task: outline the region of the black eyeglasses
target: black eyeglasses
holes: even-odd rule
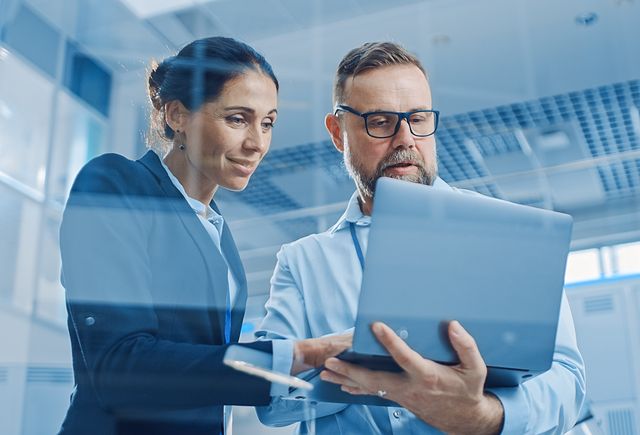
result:
[[[388,138],[393,136],[399,131],[401,120],[406,119],[412,134],[418,137],[426,137],[434,134],[437,130],[439,118],[439,111],[435,110],[419,110],[407,112],[376,111],[361,113],[346,105],[341,104],[336,106],[333,114],[336,115],[341,111],[348,112],[361,117],[364,119],[365,127],[368,135],[375,138]]]

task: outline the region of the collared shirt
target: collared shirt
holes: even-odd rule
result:
[[[271,283],[271,295],[266,305],[267,313],[256,335],[260,337],[275,339],[283,338],[301,339],[341,332],[354,326],[362,277],[362,271],[349,230],[350,223],[354,223],[362,251],[366,252],[371,217],[362,215],[355,192],[343,215],[329,231],[308,236],[290,244],[284,245],[278,254],[278,261]],[[577,417],[584,398],[585,388],[583,361],[577,348],[573,323],[567,300],[563,295],[553,365],[549,371],[515,388],[502,388],[490,389],[503,403],[505,418],[503,433],[513,434],[542,433],[560,433],[568,430]],[[402,408],[320,403],[315,407],[317,434],[387,433],[400,434],[428,434],[440,432]],[[301,402],[274,398],[269,406],[258,408],[258,416],[264,424],[279,426],[306,420],[308,411]],[[443,180],[437,179],[433,188],[451,189]],[[307,429],[304,422],[299,430],[304,433]]]
[[[189,196],[180,182],[161,159],[162,165],[173,184],[183,196],[199,219],[201,223],[227,264],[229,291],[228,297],[230,306],[233,306],[238,292],[238,284],[232,273],[226,257],[221,248],[221,240],[224,224],[224,218],[209,206],[200,201]],[[273,343],[272,354],[272,370],[282,373],[289,374],[292,363],[293,355],[293,342],[286,340],[279,340],[277,343]],[[232,424],[231,406],[224,406],[225,429],[225,433],[231,433],[230,429]],[[270,391],[272,396],[277,396],[285,394],[289,387],[273,383]]]
[[[225,255],[221,248],[221,237],[224,225],[224,218],[214,210],[209,205],[205,204],[200,201],[189,196],[180,182],[161,159],[161,163],[171,181],[188,203],[209,235],[214,244],[220,252],[227,264],[229,289],[229,297],[230,305],[233,306],[238,288],[237,282],[232,273]]]

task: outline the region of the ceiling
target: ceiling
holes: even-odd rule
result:
[[[569,212],[575,216],[574,247],[579,248],[640,238],[640,51],[640,0],[631,0],[249,0],[67,0],[63,9],[60,1],[28,0],[29,4],[112,69],[125,87],[141,81],[150,58],[162,58],[195,38],[217,34],[236,37],[252,44],[270,60],[281,82],[280,115],[270,153],[254,177],[248,189],[240,194],[221,192],[220,198],[242,251],[254,297],[264,297],[274,262],[274,254],[282,243],[328,227],[340,215],[353,187],[323,128],[323,115],[331,109],[331,84],[336,64],[348,50],[368,40],[397,40],[421,58],[429,73],[435,106],[444,114],[437,136],[441,177],[454,185],[522,203]],[[146,105],[142,91],[135,104]]]

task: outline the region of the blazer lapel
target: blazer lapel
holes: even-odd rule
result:
[[[173,184],[162,165],[159,158],[155,152],[149,150],[139,161],[149,169],[156,177],[162,189],[170,199],[169,202],[199,249],[207,268],[210,283],[212,283],[212,290],[206,292],[209,305],[209,313],[214,307],[215,318],[211,322],[216,326],[220,338],[224,341],[224,329],[226,302],[228,291],[228,271],[226,262],[197,217],[181,193]]]

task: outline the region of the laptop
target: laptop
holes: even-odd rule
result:
[[[468,192],[438,188],[382,177],[377,184],[352,349],[341,354],[338,358],[376,370],[401,371],[371,332],[370,325],[375,321],[384,321],[416,351],[426,358],[445,364],[455,364],[459,362],[447,336],[448,321],[456,319],[474,337],[488,369],[486,387],[513,387],[546,371],[551,367],[563,288],[565,268],[571,240],[572,218],[565,214],[513,203]],[[338,386],[321,381],[316,370],[305,377],[315,388],[310,391],[291,390],[291,398],[347,403],[362,403],[390,406],[391,401],[371,396],[355,396],[342,392]]]

